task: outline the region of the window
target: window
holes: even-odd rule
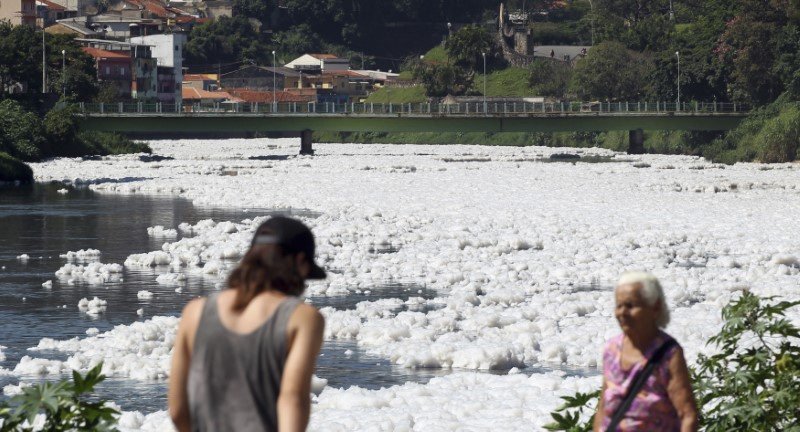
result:
[[[105,70],[106,75],[110,75],[111,71],[110,73],[110,68],[111,67],[107,66],[106,65]]]

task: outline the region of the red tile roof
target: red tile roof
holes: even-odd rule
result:
[[[163,18],[167,18],[168,14],[164,6],[155,2],[151,1],[144,2],[144,7],[150,12],[157,16]]]
[[[65,7],[55,3],[48,0],[36,0],[39,2],[43,4],[47,7],[48,10],[53,11],[63,11],[67,9]]]
[[[182,87],[182,100],[219,99],[229,100],[233,99],[231,95],[227,92],[221,91],[207,91],[190,87]]]
[[[96,48],[88,47],[82,47],[82,50],[96,59],[107,58],[131,59],[130,53],[109,51]]]
[[[225,89],[232,95],[241,98],[244,102],[267,103],[273,103],[273,93],[274,93],[276,102],[304,102],[308,100],[308,98],[293,94],[288,92],[282,91],[275,92],[269,91],[261,91],[242,89]]]

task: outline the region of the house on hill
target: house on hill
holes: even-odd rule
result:
[[[48,0],[36,0],[37,28],[45,28],[53,24],[58,20],[69,18],[73,17],[77,15],[77,11],[72,11],[68,10],[63,6]]]
[[[158,99],[162,102],[181,104],[182,94],[182,58],[183,47],[187,39],[186,34],[182,33],[164,34],[136,37],[130,39],[131,44],[149,46],[152,52],[152,57],[156,59],[158,83],[157,85]]]
[[[261,91],[283,90],[288,87],[296,87],[301,73],[292,69],[284,67],[247,66],[232,72],[222,74],[220,78],[220,83],[221,87],[226,89],[231,88],[245,89]]]
[[[94,58],[97,73],[97,77],[100,82],[110,83],[115,88],[120,99],[129,99],[131,96],[132,78],[132,61],[130,51],[126,52],[120,51],[108,51],[96,48],[87,47],[83,47],[82,50]]]
[[[304,72],[321,71],[345,71],[349,69],[349,59],[339,58],[331,54],[305,54],[297,58],[286,64],[285,67]]]
[[[13,25],[28,25],[34,27],[36,26],[37,20],[36,0],[2,0],[0,3],[0,20],[7,20]]]

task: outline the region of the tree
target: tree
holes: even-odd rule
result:
[[[4,152],[13,157],[26,161],[35,161],[42,157],[41,148],[45,142],[45,138],[42,133],[42,124],[38,116],[25,110],[18,102],[7,99],[0,102],[0,152]]]
[[[8,21],[0,20],[0,85],[3,90],[12,83],[21,83],[29,92],[38,92],[41,88],[41,60],[42,56],[41,37],[37,35],[33,27],[25,25],[12,26]]]
[[[469,71],[473,71],[478,70],[478,65],[482,66],[483,58],[483,53],[485,53],[487,62],[487,67],[494,67],[502,64],[502,54],[494,39],[485,28],[472,25],[468,25],[458,30],[448,37],[445,43],[445,47],[448,52],[450,58],[454,61],[455,65]]]
[[[185,57],[187,65],[201,65],[228,64],[250,62],[265,64],[272,64],[271,49],[264,35],[256,31],[252,24],[243,16],[228,17],[222,16],[210,22],[205,23],[192,29],[185,47]]]
[[[724,31],[719,38],[717,52],[722,62],[729,66],[731,71],[729,91],[732,99],[761,105],[775,100],[794,77],[794,73],[800,68],[800,61],[795,51],[800,44],[800,33],[795,26],[797,2],[770,0],[743,0],[739,2],[735,17],[726,23]]]
[[[567,63],[556,60],[539,58],[533,61],[529,67],[529,85],[536,88],[538,94],[543,96],[562,97],[566,94],[572,75],[572,67]]]
[[[452,64],[434,63],[426,63],[420,62],[412,71],[414,78],[423,82],[426,88],[426,95],[439,97],[449,95],[463,95],[471,85],[474,74],[468,74],[462,69],[457,67]]]
[[[274,37],[274,41],[276,50],[282,57],[289,58],[294,58],[302,54],[322,52],[324,44],[320,36],[314,32],[308,24],[301,24],[286,31],[277,33]]]
[[[652,61],[645,55],[628,50],[625,46],[617,42],[602,42],[589,51],[586,57],[578,61],[573,74],[571,85],[572,90],[582,99],[621,100],[632,101],[641,99],[645,94],[647,82],[645,78],[652,72]]]
[[[263,24],[271,24],[271,17],[274,11],[277,9],[274,1],[258,0],[235,0],[234,2],[232,11],[234,16],[242,16],[248,18],[253,18],[258,20]]]
[[[615,40],[624,43],[628,48],[638,51],[658,51],[668,47],[673,36],[674,28],[670,19],[670,0],[593,0],[597,40]]]

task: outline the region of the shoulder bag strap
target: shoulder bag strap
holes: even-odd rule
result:
[[[645,383],[667,351],[677,343],[674,339],[670,338],[661,345],[654,353],[645,366],[635,377],[627,390],[626,395],[622,402],[613,415],[606,432],[614,432],[635,398]]]

